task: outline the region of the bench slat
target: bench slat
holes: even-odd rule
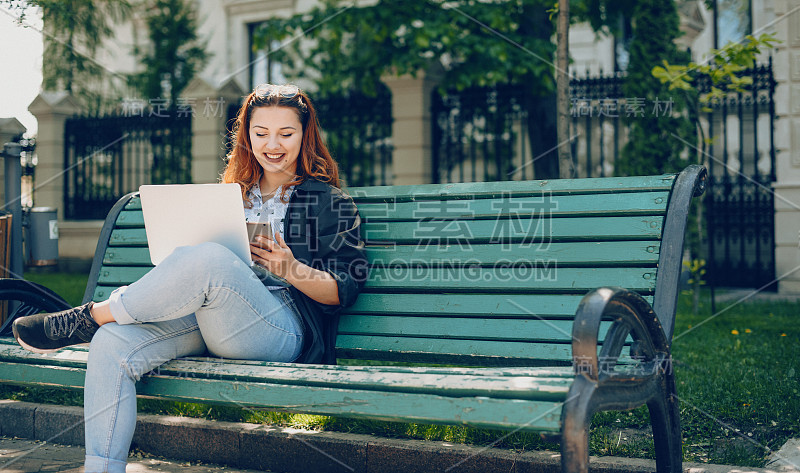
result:
[[[92,297],[92,301],[96,302],[100,302],[108,299],[113,291],[121,285],[110,285],[112,286],[102,285],[98,284],[95,288],[95,290]]]
[[[139,279],[154,268],[151,267],[127,267],[103,266],[98,276],[98,283],[106,285],[110,284],[119,285],[127,285]]]
[[[495,367],[491,368],[445,367],[434,367],[355,365],[350,364],[330,365],[299,364],[248,360],[238,360],[198,356],[196,357],[187,357],[167,362],[164,366],[181,361],[191,362],[214,363],[224,367],[237,366],[297,370],[300,366],[305,371],[319,370],[327,372],[364,373],[375,375],[385,373],[433,374],[481,377],[515,377],[519,376],[548,379],[559,378],[570,380],[574,378],[574,370],[570,367]],[[77,345],[64,348],[54,353],[38,354],[22,349],[12,337],[0,337],[0,354],[4,363],[44,364],[48,365],[72,367],[85,367],[88,359],[88,345]]]
[[[149,248],[145,247],[111,247],[104,253],[103,264],[106,265],[142,266],[152,266],[150,255]]]
[[[278,384],[303,385],[390,392],[425,393],[451,397],[482,396],[496,398],[563,401],[573,380],[562,378],[545,378],[525,376],[509,377],[477,376],[458,374],[430,373],[406,373],[329,370],[306,370],[302,366],[286,367],[268,367],[253,365],[227,365],[215,363],[176,360],[156,370],[158,375],[188,376],[198,378],[203,377],[236,381],[249,381]]]
[[[116,221],[115,226],[120,227],[144,227],[144,220],[142,211],[139,209],[137,210],[125,210],[120,213]]]
[[[537,316],[550,318],[554,316],[572,319],[582,297],[578,295],[524,294],[515,294],[500,298],[493,294],[460,294],[456,297],[448,294],[389,294],[365,293],[360,295],[355,304],[342,312],[348,314],[409,314],[448,316],[464,316],[487,317],[499,316],[510,317],[514,316],[523,317]],[[645,300],[652,301],[652,296],[644,296]]]
[[[353,335],[337,335],[336,347],[343,353],[343,357],[348,358],[347,353],[356,353],[368,347],[368,351],[379,351],[407,356],[411,356],[415,353],[424,354],[449,355],[481,357],[492,357],[567,362],[571,361],[571,344],[541,344],[526,342],[504,342],[481,340],[453,340],[437,338],[421,338],[389,336],[385,337]],[[356,359],[362,356],[351,356]]]
[[[213,380],[155,376],[149,377],[147,383],[136,385],[139,394],[192,402],[220,402],[242,406],[253,406],[275,410],[323,415],[337,415],[403,422],[414,422],[470,425],[476,427],[556,432],[560,429],[561,402],[496,399],[481,397],[453,398],[427,394],[394,393],[255,383],[232,382]]]
[[[144,228],[117,228],[112,231],[109,241],[109,246],[147,246],[147,240],[146,233]]]
[[[486,268],[445,269],[437,268],[372,268],[365,286],[366,291],[400,290],[422,292],[450,292],[454,291],[507,293],[518,291],[551,292],[555,291],[583,293],[594,288],[606,285],[619,285],[634,290],[645,292],[654,290],[655,269],[629,268],[553,268]],[[123,285],[132,283],[150,271],[152,267],[103,266],[100,271],[98,278],[99,283],[105,285]]]
[[[349,188],[348,191],[357,203],[369,201],[410,201],[428,199],[457,198],[473,198],[477,196],[512,196],[539,195],[543,192],[551,192],[555,194],[597,194],[627,192],[670,191],[676,175],[663,175],[661,176],[638,176],[605,178],[561,179],[537,181],[506,181],[500,186],[495,182],[436,184],[360,187]]]
[[[557,240],[561,239],[578,240],[631,240],[656,239],[660,237],[663,218],[659,216],[639,216],[635,217],[587,217],[578,219],[568,218],[554,218],[549,226],[538,219],[522,218],[495,221],[488,220],[448,222],[440,221],[423,221],[412,224],[401,222],[364,223],[365,237],[369,242],[394,241],[400,243],[416,243],[427,238],[443,244],[452,244],[477,243],[504,240],[522,240],[526,242]],[[109,243],[111,246],[120,245],[146,246],[147,242],[146,234],[143,228],[122,228],[113,230]]]
[[[645,292],[653,290],[655,286],[656,272],[655,268],[557,268],[555,264],[549,267],[485,268],[371,268],[364,289],[368,291],[372,290],[383,291],[390,290],[423,292],[441,292],[454,291],[503,293],[524,291],[529,292],[573,292],[584,293],[600,286],[617,285],[633,290]]]
[[[521,218],[497,220],[451,221],[383,222],[364,224],[365,238],[368,242],[390,241],[403,244],[433,243],[465,246],[469,243],[483,243],[507,241],[513,242],[518,241],[531,243],[545,241],[573,240],[577,241],[600,240],[651,240],[660,238],[662,228],[663,216],[637,216],[635,217],[607,217],[557,218],[547,221],[536,218]]]
[[[414,363],[431,363],[473,366],[529,366],[533,367],[546,366],[572,366],[572,360],[570,344],[469,340],[453,340],[430,338],[383,337],[350,335],[337,335],[336,350],[337,358],[388,361],[402,361]],[[630,347],[624,346],[620,355],[621,359],[630,360]]]
[[[365,293],[360,295],[356,303],[352,306],[343,310],[343,314],[417,314],[421,315],[434,314],[438,316],[487,317],[499,316],[506,317],[526,317],[537,316],[548,319],[572,319],[582,297],[578,295],[537,295],[519,294],[507,295],[499,300],[494,294],[459,294],[457,298],[447,294],[391,294]],[[118,285],[98,285],[94,293],[93,301],[97,302],[106,300]],[[652,303],[653,296],[646,294],[645,299]]]
[[[423,337],[445,339],[449,338],[456,339],[532,342],[571,342],[572,321],[566,320],[510,319],[441,318],[431,317],[377,316],[343,315],[340,319],[338,329],[340,335]],[[602,322],[599,333],[605,334],[612,322]]]
[[[564,265],[619,266],[623,265],[640,266],[653,266],[657,264],[660,242],[654,240],[643,241],[570,242],[564,243],[535,244],[521,243],[503,245],[475,244],[467,246],[457,245],[395,245],[383,246],[375,245],[366,247],[367,258],[374,265],[398,265],[402,266],[414,264],[432,265],[441,264],[493,264],[499,262],[546,262],[554,259],[559,267]]]
[[[669,193],[661,192],[632,193],[607,195],[600,199],[595,195],[555,195],[545,194],[535,197],[510,197],[490,199],[475,198],[460,200],[423,201],[401,202],[364,202],[358,206],[360,216],[366,221],[416,220],[425,218],[440,219],[493,219],[503,216],[521,216],[525,215],[548,216],[577,216],[601,214],[606,215],[656,215],[665,213]]]
[[[540,244],[512,244],[499,249],[497,245],[477,244],[464,248],[458,245],[440,246],[395,245],[391,246],[366,246],[367,259],[374,265],[407,265],[420,264],[427,265],[494,264],[498,262],[547,262],[555,259],[559,267],[566,265],[581,266],[586,265],[599,266],[655,266],[658,261],[659,241],[612,241],[610,242],[579,242]],[[108,248],[104,255],[103,265],[142,266],[152,266],[148,247],[127,247],[117,246]]]

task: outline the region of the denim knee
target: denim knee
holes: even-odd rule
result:
[[[134,353],[131,347],[126,340],[114,331],[116,324],[107,324],[102,326],[95,334],[91,342],[89,352],[89,363],[93,365],[99,365],[106,374],[110,376],[114,372],[123,374],[124,376],[139,382],[141,376],[151,370],[146,366],[137,366],[137,363],[131,361],[131,357]]]

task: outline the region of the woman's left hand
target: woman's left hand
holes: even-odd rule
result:
[[[254,242],[250,244],[251,254],[254,262],[267,269],[275,275],[288,280],[292,269],[297,262],[291,250],[282,238],[279,232],[274,232],[275,242],[264,235],[256,235]]]

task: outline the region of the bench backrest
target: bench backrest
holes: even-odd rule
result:
[[[350,188],[350,192],[359,207],[371,268],[366,288],[354,306],[342,313],[337,340],[337,356],[345,358],[474,365],[534,365],[571,363],[571,324],[580,300],[587,292],[602,286],[621,286],[638,292],[653,304],[669,337],[674,322],[676,291],[688,204],[703,169],[693,165],[681,175],[560,180]],[[103,231],[84,300],[104,300],[115,287],[133,282],[151,269],[140,204],[136,194],[121,199],[110,214]]]

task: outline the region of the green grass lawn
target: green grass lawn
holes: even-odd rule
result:
[[[62,273],[38,271],[26,271],[24,275],[26,280],[40,284],[52,290],[62,297],[69,303],[74,306],[80,305],[87,285],[88,273]]]
[[[681,427],[684,443],[684,460],[758,467],[764,464],[769,449],[776,450],[789,438],[800,436],[800,327],[798,321],[800,304],[785,302],[748,302],[737,304],[717,304],[717,314],[712,316],[708,296],[704,293],[697,316],[691,313],[689,296],[681,296],[673,346],[673,361],[681,410]],[[139,399],[140,412],[200,417],[222,420],[280,424],[294,427],[374,434],[382,436],[439,440],[526,450],[543,448],[557,450],[559,445],[543,442],[537,434],[500,432],[466,427],[440,426],[357,420],[331,417],[246,410],[238,408]],[[593,417],[590,441],[591,454],[654,458],[654,450],[649,430],[649,417],[645,407],[631,411],[598,413]],[[82,393],[52,389],[0,387],[0,395],[21,400],[78,405],[82,404]],[[86,275],[62,275],[42,273],[29,275],[31,280],[48,286],[76,305],[80,302],[86,282]]]

